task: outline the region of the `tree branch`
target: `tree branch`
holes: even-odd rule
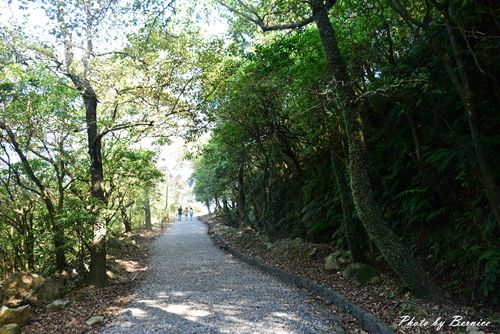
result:
[[[246,11],[242,11],[237,9],[220,0],[216,0],[217,4],[218,3],[230,11],[238,15],[259,26],[263,32],[272,31],[294,29],[300,28],[309,24],[314,21],[314,17],[312,16],[300,21],[287,24],[271,25],[267,25],[262,17],[254,10],[240,0],[237,1]],[[328,1],[327,6],[328,10],[336,2],[334,1]],[[334,3],[330,6],[329,2],[333,2]]]

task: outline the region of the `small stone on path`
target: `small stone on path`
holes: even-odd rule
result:
[[[92,326],[99,324],[104,322],[104,316],[96,316],[89,318],[86,322],[87,325]]]
[[[52,311],[58,311],[64,309],[65,306],[69,304],[69,301],[67,300],[62,300],[59,299],[55,300],[47,306],[47,310]]]

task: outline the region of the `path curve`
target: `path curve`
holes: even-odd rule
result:
[[[134,296],[134,300],[112,321],[102,329],[101,334],[146,333],[273,333],[336,333],[333,329],[339,320],[315,303],[307,293],[295,287],[291,287],[239,261],[217,248],[207,234],[205,225],[197,219],[187,222],[175,222],[165,234],[154,242],[147,275]]]

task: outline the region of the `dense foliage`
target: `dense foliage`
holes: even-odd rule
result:
[[[311,241],[331,243],[358,253],[358,259],[383,266],[379,256],[382,249],[363,227],[365,217],[354,197],[356,210],[349,209],[351,190],[358,176],[353,170],[352,139],[345,117],[345,108],[356,107],[361,120],[368,170],[375,200],[389,226],[445,290],[453,291],[470,300],[487,299],[497,303],[500,253],[499,245],[498,182],[500,163],[495,154],[500,148],[498,104],[499,100],[498,27],[494,17],[499,7],[493,2],[375,1],[324,1],[325,6],[331,5],[330,16],[342,57],[345,62],[355,101],[343,101],[339,82],[332,81],[323,38],[315,27],[307,26],[283,33],[276,32],[249,46],[239,38],[235,43],[244,47],[243,51],[233,45],[234,54],[223,58],[211,81],[205,83],[208,91],[216,81],[219,86],[205,111],[213,126],[213,135],[195,166],[195,192],[201,202],[214,203],[231,224],[249,224],[272,237],[301,237]],[[262,1],[259,6],[244,5],[241,1],[219,1],[236,15],[232,28],[235,34],[255,32],[248,19],[264,30],[274,23],[284,24],[308,15],[308,10],[300,11],[301,1]],[[355,232],[352,244],[347,229]]]
[[[91,203],[88,192],[88,168],[86,161],[85,141],[81,133],[82,116],[79,95],[69,87],[67,82],[42,69],[30,69],[18,64],[10,64],[3,67],[1,93],[3,113],[0,125],[2,129],[1,182],[2,227],[1,231],[2,245],[7,245],[2,250],[2,273],[20,269],[49,271],[53,269],[52,257],[54,253],[52,239],[59,233],[68,262],[74,264],[85,259],[87,252],[84,246],[91,234],[91,220],[87,208]],[[107,222],[121,229],[121,221],[132,213],[125,211],[141,197],[140,191],[162,177],[154,163],[154,151],[129,148],[130,138],[114,140],[105,146],[104,161],[111,172],[106,179],[107,183],[108,207]],[[116,215],[121,209],[123,214]]]
[[[14,22],[8,26],[0,26],[0,150],[0,241],[1,245],[0,277],[22,270],[50,274],[56,271],[73,270],[86,275],[90,283],[101,286],[106,284],[106,241],[111,235],[142,227],[151,228],[152,216],[167,219],[167,207],[155,213],[160,183],[164,180],[164,171],[158,168],[159,148],[177,133],[187,136],[194,131],[189,122],[196,118],[187,101],[196,102],[195,90],[198,74],[194,69],[198,58],[195,52],[202,42],[198,37],[196,25],[186,29],[192,22],[186,17],[172,21],[173,2],[166,6],[155,1],[145,4],[126,1],[70,1],[49,0],[41,2],[21,1],[8,4],[26,10],[28,18],[36,10],[45,14],[50,34],[37,35]],[[114,41],[120,38],[125,46],[117,47]],[[126,39],[121,35],[126,28]]]

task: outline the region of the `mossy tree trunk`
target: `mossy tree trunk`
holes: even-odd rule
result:
[[[354,207],[352,199],[352,195],[348,183],[348,176],[346,172],[345,163],[339,159],[332,155],[331,156],[331,163],[333,172],[336,180],[336,184],[339,192],[343,214],[343,225],[349,249],[350,249],[354,262],[365,262],[366,260],[365,253],[363,249],[363,235],[358,221],[354,216]]]
[[[355,100],[356,96],[343,58],[340,52],[335,32],[329,18],[328,11],[329,5],[322,0],[313,0],[309,3],[313,12],[314,21],[318,29],[326,56],[329,70],[332,76],[334,86],[340,103],[348,138],[349,169],[352,195],[356,210],[370,238],[377,246],[387,262],[408,288],[418,296],[430,299],[442,298],[440,292],[430,277],[423,269],[420,264],[394,233],[383,218],[381,210],[374,198],[372,187],[368,173],[368,165],[365,141],[359,107]]]

